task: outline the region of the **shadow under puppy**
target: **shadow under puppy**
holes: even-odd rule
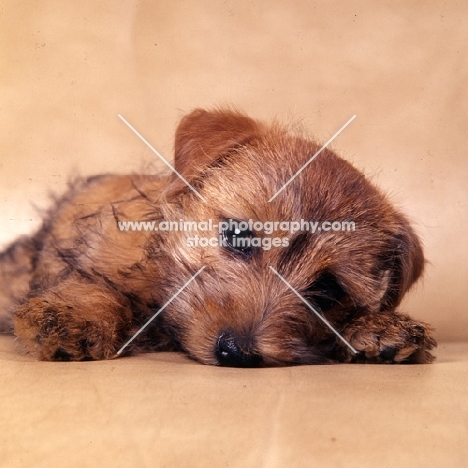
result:
[[[195,110],[180,121],[175,138],[175,173],[165,176],[96,176],[75,184],[47,215],[41,229],[34,236],[21,238],[0,255],[2,307],[13,312],[14,332],[29,350],[44,360],[110,359],[164,304],[164,309],[126,350],[182,350],[201,363],[247,367],[340,362],[397,363],[401,362],[430,363],[433,359],[430,350],[436,345],[429,326],[395,311],[405,293],[423,272],[424,260],[421,244],[407,221],[361,173],[327,148],[303,170],[299,171],[321,147],[314,142],[293,134],[278,124],[266,125],[232,110]],[[272,221],[354,222],[355,230],[300,230],[294,233],[277,227],[267,235],[252,228]],[[122,221],[183,223],[212,220],[213,226],[209,231],[122,229]],[[194,234],[219,241],[194,246]],[[276,245],[266,249],[265,237],[276,238]],[[337,335],[312,309],[319,312],[341,337]],[[234,224],[244,221],[244,230]]]

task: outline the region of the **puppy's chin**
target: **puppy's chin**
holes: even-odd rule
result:
[[[203,341],[189,340],[182,345],[183,348],[191,358],[208,365],[251,368],[256,367],[270,367],[309,364],[323,364],[335,362],[330,356],[332,349],[332,345],[328,348],[323,346],[319,347],[311,346],[298,339],[289,340],[285,339],[277,339],[272,343],[265,339],[254,348],[242,350],[236,342],[223,341],[223,332],[217,337],[211,337]]]
[[[300,305],[296,313],[298,319],[296,323],[290,323],[291,315],[273,314],[265,319],[268,314],[263,312],[249,314],[249,320],[243,319],[245,315],[237,309],[223,308],[216,308],[212,305],[202,309],[181,312],[180,307],[176,313],[169,311],[164,320],[172,320],[177,328],[177,338],[181,348],[192,358],[204,364],[220,366],[239,367],[264,367],[306,364],[320,364],[336,362],[333,358],[336,344],[329,331],[324,329],[323,325],[316,323],[316,333],[310,332],[313,325],[304,323],[310,318]],[[255,322],[251,321],[253,316],[259,319]]]

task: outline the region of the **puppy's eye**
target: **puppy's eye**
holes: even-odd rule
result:
[[[322,312],[330,309],[339,303],[345,297],[346,293],[339,283],[336,277],[329,272],[323,272],[307,289],[305,296],[312,304],[317,306]]]
[[[251,256],[252,248],[252,240],[254,236],[251,230],[249,230],[246,222],[230,219],[224,221],[227,226],[222,231],[222,236],[223,246],[240,253]]]

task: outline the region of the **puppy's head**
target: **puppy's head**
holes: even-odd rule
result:
[[[325,362],[340,346],[331,330],[319,319],[312,309],[319,311],[338,332],[347,321],[360,314],[391,310],[397,306],[405,293],[422,272],[424,260],[420,244],[407,221],[359,171],[327,149],[310,162],[320,148],[316,143],[295,135],[278,125],[266,126],[237,112],[196,110],[182,120],[176,133],[175,164],[177,172],[165,193],[165,218],[171,220],[205,222],[205,230],[169,232],[162,240],[166,257],[161,260],[163,301],[178,293],[161,316],[165,327],[191,356],[206,364],[246,366]],[[178,292],[203,266],[203,271],[188,285]]]

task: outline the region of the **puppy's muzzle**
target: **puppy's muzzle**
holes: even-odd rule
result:
[[[233,334],[222,332],[219,337],[217,343],[215,353],[220,366],[241,367],[257,367],[261,365],[262,359],[260,355],[249,351],[249,349],[242,345],[242,340],[237,339]]]

